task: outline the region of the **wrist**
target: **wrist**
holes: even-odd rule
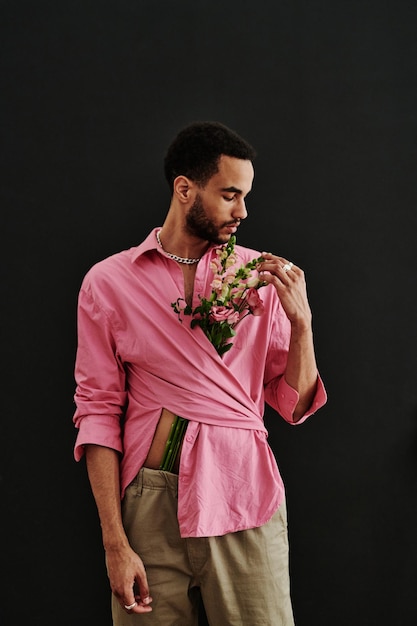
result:
[[[121,529],[117,532],[111,531],[103,532],[103,544],[104,550],[108,553],[115,552],[120,552],[130,547],[127,537],[123,529]]]
[[[300,336],[305,335],[312,335],[312,322],[311,317],[308,318],[301,318],[294,320],[290,320],[292,334]]]
[[[130,546],[127,540],[123,541],[121,541],[118,543],[114,541],[108,542],[103,542],[104,549],[107,554],[119,554],[130,548]]]

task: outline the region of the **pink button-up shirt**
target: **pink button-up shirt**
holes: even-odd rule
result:
[[[221,358],[200,328],[190,328],[190,316],[180,323],[170,304],[184,295],[183,274],[178,264],[167,257],[156,242],[155,229],[141,245],[111,256],[92,267],[85,277],[79,294],[78,323],[79,338],[75,371],[76,383],[74,423],[79,430],[75,446],[75,459],[81,459],[84,444],[98,444],[121,452],[121,495],[140,469],[147,455],[163,407],[189,420],[180,461],[178,501],[178,519],[182,536],[214,536],[262,525],[271,518],[284,498],[284,486],[273,454],[268,444],[263,418],[265,400],[291,424],[293,410],[298,400],[298,393],[287,384],[284,377],[290,333],[290,325],[272,285],[259,291],[266,310],[262,316],[248,316],[237,326],[232,348]],[[199,294],[208,296],[211,291],[212,272],[209,265],[215,254],[215,247],[208,250],[198,264],[195,278],[193,307],[197,306]],[[326,394],[320,379],[310,411],[298,423],[303,421],[326,402]],[[259,256],[259,252],[235,245],[239,265]]]

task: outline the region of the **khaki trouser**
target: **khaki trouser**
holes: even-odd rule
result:
[[[128,488],[122,505],[124,523],[131,545],[144,561],[149,584],[153,610],[150,614],[140,615],[128,614],[113,597],[112,602],[114,626],[196,626],[198,622],[198,601],[201,592],[207,617],[211,626],[294,626],[289,589],[287,524],[284,502],[270,521],[262,527],[228,534],[220,537],[180,538],[177,517],[177,475],[157,470],[142,469]]]

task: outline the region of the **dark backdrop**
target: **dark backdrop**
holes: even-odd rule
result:
[[[76,297],[83,275],[93,263],[112,253],[138,243],[165,215],[170,197],[161,172],[165,148],[180,127],[196,119],[219,119],[244,135],[258,150],[255,184],[249,203],[250,216],[239,232],[239,243],[284,254],[306,269],[319,365],[329,393],[329,404],[300,428],[292,428],[269,409],[265,418],[288,492],[293,600],[298,626],[414,626],[416,622],[417,438],[415,247],[416,220],[416,4],[411,1],[303,0],[183,0],[60,0],[0,0],[1,105],[2,341],[1,549],[2,583],[0,610],[1,625],[110,626],[108,591],[97,516],[83,466],[72,461]]]

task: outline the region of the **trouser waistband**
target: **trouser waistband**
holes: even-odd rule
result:
[[[178,475],[173,473],[168,472],[161,470],[157,470],[143,467],[141,468],[131,484],[137,491],[137,495],[141,495],[143,489],[164,490],[166,489],[172,491],[176,496],[178,493]]]

